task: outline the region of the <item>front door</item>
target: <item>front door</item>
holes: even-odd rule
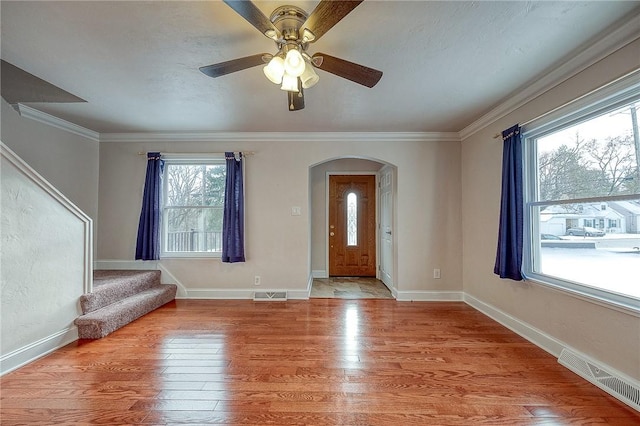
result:
[[[359,276],[376,277],[376,207],[375,196],[376,192],[374,175],[329,175],[329,276]]]

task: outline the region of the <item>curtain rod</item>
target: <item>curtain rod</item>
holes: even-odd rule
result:
[[[521,127],[522,127],[535,121],[547,115],[551,112],[554,112],[552,111],[546,113],[539,115],[539,116],[518,125]],[[496,139],[502,137],[502,133],[496,133],[493,138]]]
[[[226,153],[224,152],[201,152],[203,153],[198,152],[180,153],[174,152],[168,153],[170,152],[160,152],[160,155],[223,155]],[[241,151],[244,157],[245,156],[255,155],[257,153],[254,151]],[[145,155],[148,153],[140,151],[136,154],[141,155]]]
[[[540,115],[523,123],[519,124],[520,128],[527,125],[546,116],[560,108],[561,108],[569,104],[570,102],[567,103],[559,107]],[[500,138],[502,135],[502,133],[498,133],[493,136],[494,139]]]

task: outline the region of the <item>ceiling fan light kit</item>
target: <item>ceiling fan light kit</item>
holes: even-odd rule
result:
[[[285,73],[282,79],[282,83],[281,90],[283,90],[293,92],[299,92],[298,85],[298,78],[287,73]]]
[[[278,51],[275,55],[266,53],[201,67],[202,72],[211,77],[217,77],[269,62],[262,68],[265,75],[272,83],[281,85],[281,89],[287,92],[289,111],[304,109],[304,97],[302,89],[313,87],[320,80],[313,67],[319,68],[338,76],[371,88],[382,78],[382,72],[377,70],[327,55],[319,53],[310,56],[307,52],[308,47],[359,5],[364,0],[344,1],[322,0],[310,15],[299,7],[288,5],[277,7],[268,19],[255,4],[248,0],[224,0],[225,3],[267,37],[275,41]],[[322,56],[327,56],[330,60],[326,62]]]
[[[298,78],[304,72],[305,68],[305,62],[301,54],[296,47],[291,47],[290,48],[291,44],[287,44],[288,49],[286,55],[284,64],[286,73]]]
[[[275,84],[281,84],[284,74],[285,70],[285,66],[284,59],[279,56],[274,56],[269,62],[263,69],[265,76],[271,81]]]
[[[311,87],[315,85],[319,81],[319,77],[315,71],[310,61],[306,61],[306,66],[304,71],[300,77],[302,87],[306,89]]]

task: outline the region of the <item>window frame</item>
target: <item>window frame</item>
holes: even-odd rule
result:
[[[218,258],[222,258],[222,251],[206,252],[201,252],[181,251],[183,252],[166,251],[167,237],[167,215],[170,208],[176,206],[166,206],[168,186],[166,183],[166,167],[172,165],[206,165],[225,166],[226,162],[224,154],[163,154],[162,158],[164,162],[165,173],[163,173],[161,193],[162,195],[161,199],[160,226],[161,231],[160,240],[160,259],[189,259]],[[225,208],[223,207],[206,207],[209,208]],[[202,208],[202,206],[198,206],[194,208]]]
[[[536,272],[536,264],[539,260],[540,240],[538,207],[549,204],[553,200],[540,201],[537,197],[537,176],[538,172],[537,155],[537,139],[590,119],[634,101],[640,102],[640,70],[636,70],[567,104],[556,109],[524,125],[521,130],[523,147],[523,191],[524,211],[523,234],[523,256],[522,271],[524,278],[583,299],[640,316],[640,300],[633,297],[585,285]],[[553,201],[553,204],[593,203],[620,200],[638,199],[639,194],[633,194]]]

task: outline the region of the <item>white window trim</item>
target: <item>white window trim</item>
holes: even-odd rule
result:
[[[161,233],[161,240],[160,244],[161,248],[160,255],[160,259],[201,259],[222,258],[222,252],[165,252],[166,245],[165,218],[165,206],[164,201],[167,197],[167,187],[164,183],[163,178],[162,191],[161,224],[160,223]],[[225,154],[178,153],[170,153],[168,154],[162,153],[162,159],[165,163],[165,168],[167,164],[187,165],[208,164],[216,164],[225,165]]]
[[[590,302],[640,317],[640,300],[635,298],[534,272],[533,255],[534,246],[532,236],[539,235],[538,222],[532,219],[532,210],[538,206],[548,204],[548,202],[535,200],[535,183],[537,179],[537,161],[535,140],[549,134],[591,118],[602,111],[625,105],[640,95],[640,69],[639,69],[550,112],[528,123],[522,128],[523,152],[524,216],[523,273],[525,279]],[[615,199],[637,199],[638,195],[623,195],[619,196],[567,200],[566,203],[597,202]]]

